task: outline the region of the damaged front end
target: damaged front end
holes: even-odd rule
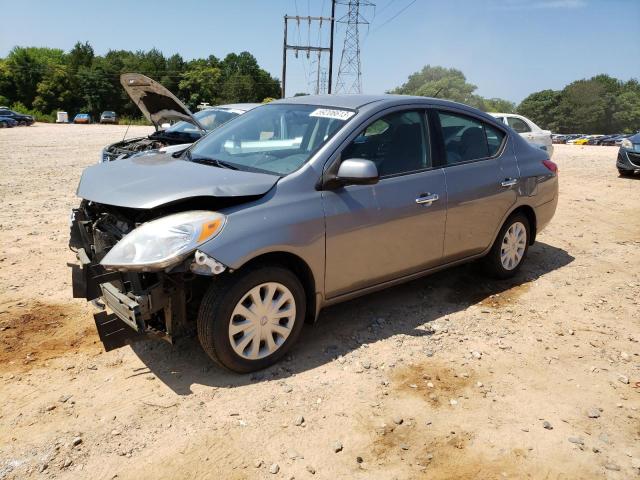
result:
[[[194,330],[192,319],[197,315],[195,310],[206,287],[206,277],[224,272],[226,267],[200,251],[181,258],[169,267],[157,268],[153,266],[140,268],[106,266],[102,263],[109,252],[127,235],[143,223],[151,220],[162,212],[143,211],[102,205],[84,200],[71,216],[70,248],[75,251],[79,264],[72,264],[73,298],[84,298],[102,309],[94,317],[99,336],[107,351],[123,346],[130,342],[150,337],[156,337],[173,343],[175,338],[191,334]]]
[[[123,159],[144,152],[158,150],[171,144],[167,142],[156,138],[152,135],[149,136],[129,139],[109,145],[103,149],[101,153],[100,162],[108,162]],[[185,143],[183,141],[179,143]]]

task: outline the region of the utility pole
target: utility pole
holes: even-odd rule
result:
[[[360,48],[359,39],[359,25],[369,23],[361,13],[362,7],[371,7],[375,5],[367,0],[334,0],[334,4],[339,3],[348,6],[348,13],[338,21],[346,24],[346,28],[343,48],[338,73],[336,84],[336,93],[362,93]]]
[[[329,57],[328,80],[328,94],[332,94],[333,66],[334,39],[335,27],[335,16],[336,0],[332,0],[330,35],[330,46]]]
[[[282,98],[285,98],[286,90],[287,52],[292,49],[295,53],[297,59],[299,52],[304,52],[309,59],[311,52],[318,52],[318,72],[320,71],[321,61],[321,56],[323,52],[329,52],[330,60],[332,57],[332,47],[320,45],[290,45],[288,42],[288,22],[295,19],[299,30],[301,20],[308,22],[310,30],[312,22],[318,22],[321,30],[323,26],[323,22],[332,22],[333,17],[295,16],[284,15],[284,30],[283,53],[282,82]],[[318,75],[318,85],[319,83],[319,73]],[[316,90],[320,87],[316,86]]]

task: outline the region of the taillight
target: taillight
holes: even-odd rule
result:
[[[558,168],[557,164],[552,161],[548,159],[547,160],[543,160],[543,164],[547,169],[556,174],[558,173]]]

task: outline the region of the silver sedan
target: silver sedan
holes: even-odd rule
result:
[[[306,320],[315,321],[321,308],[428,274],[453,265],[479,259],[492,277],[504,278],[516,275],[537,235],[553,218],[558,198],[558,172],[545,151],[531,146],[507,125],[471,107],[438,99],[390,95],[362,96],[327,96],[295,97],[260,106],[232,120],[195,143],[180,157],[151,155],[91,166],[84,171],[77,193],[83,200],[72,216],[71,247],[78,252],[79,264],[73,268],[74,296],[101,300],[107,310],[96,315],[96,326],[107,348],[117,348],[126,334],[174,339],[195,329],[206,353],[219,364],[238,372],[255,371],[276,362],[293,346]]]

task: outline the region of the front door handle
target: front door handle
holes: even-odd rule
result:
[[[437,194],[431,194],[427,193],[421,195],[415,199],[416,204],[424,205],[428,206],[439,199],[439,195]]]
[[[518,180],[513,178],[506,178],[505,180],[501,182],[501,186],[507,188],[516,185],[518,182]]]

